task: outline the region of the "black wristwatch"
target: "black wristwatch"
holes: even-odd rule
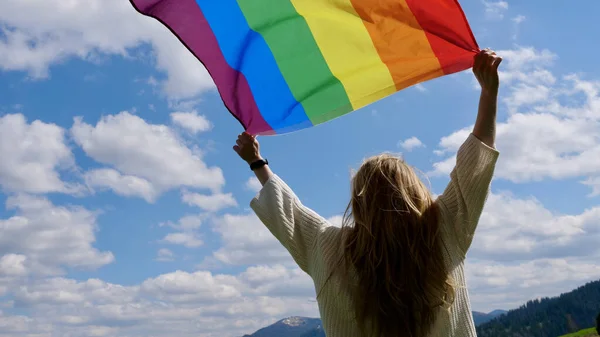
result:
[[[251,163],[250,165],[250,169],[253,171],[262,167],[269,164],[267,159],[260,159],[256,161]]]

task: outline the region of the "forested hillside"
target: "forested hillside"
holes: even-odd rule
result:
[[[524,305],[478,327],[477,332],[479,337],[556,337],[596,325],[596,317],[600,311],[600,281],[594,281],[572,291],[553,298],[547,298],[529,301]]]

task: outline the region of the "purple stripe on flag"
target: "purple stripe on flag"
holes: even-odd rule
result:
[[[235,118],[245,127],[246,131],[252,134],[273,134],[274,132],[261,115],[245,76],[228,65],[221,51],[214,35],[201,10],[195,0],[129,0],[136,9],[143,14],[156,19],[161,22],[175,34],[179,39],[205,66],[216,84],[224,104]]]

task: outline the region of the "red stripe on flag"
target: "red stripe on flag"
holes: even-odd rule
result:
[[[457,0],[406,0],[411,10],[422,28],[425,32],[432,48],[442,67],[445,74],[450,74],[465,70],[473,66],[474,57],[480,50],[463,11]]]

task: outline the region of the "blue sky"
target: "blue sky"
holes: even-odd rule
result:
[[[0,3],[0,188],[0,326],[7,327],[0,336],[88,336],[240,336],[289,315],[318,316],[312,284],[250,212],[247,204],[257,190],[248,167],[230,150],[241,128],[223,106],[205,70],[162,25],[136,14],[127,1],[5,0]],[[480,46],[493,48],[503,56],[497,146],[501,153],[491,194],[467,260],[467,276],[474,310],[512,309],[531,298],[556,295],[600,277],[598,241],[600,234],[600,71],[594,56],[600,51],[594,42],[600,31],[595,22],[600,3],[588,0],[573,6],[561,1],[549,6],[543,1],[469,1],[461,1]],[[470,70],[415,86],[329,123],[287,135],[260,138],[263,151],[274,171],[287,181],[304,203],[335,223],[347,204],[350,172],[363,158],[385,151],[398,152],[429,177],[434,193],[443,192],[456,150],[475,121],[478,92]]]

